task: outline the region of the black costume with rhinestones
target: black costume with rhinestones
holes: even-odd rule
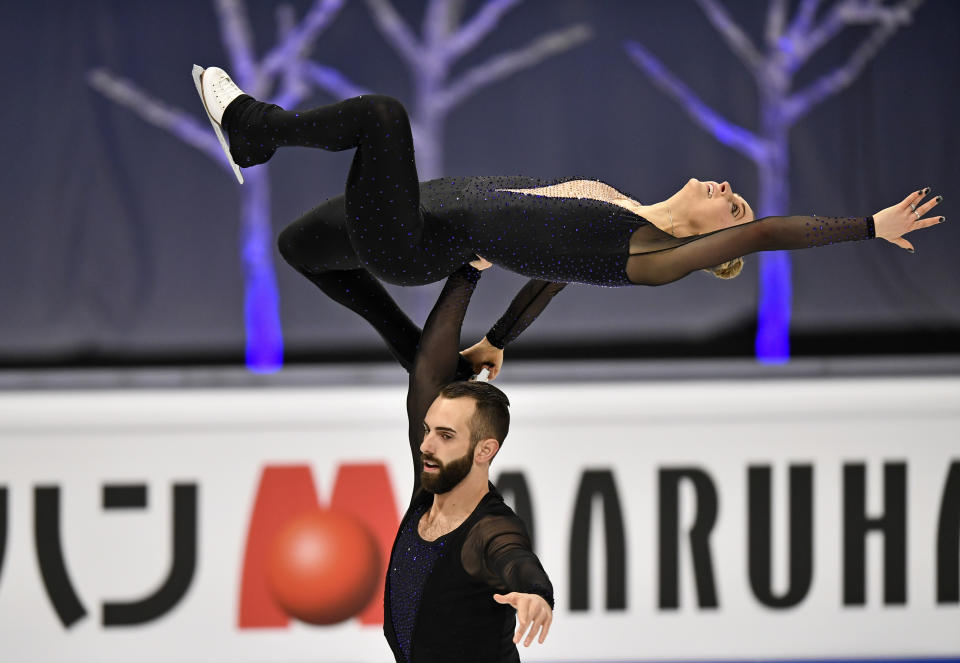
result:
[[[537,305],[541,308],[559,288],[545,288],[547,282],[576,282],[608,286],[667,284],[695,271],[756,251],[801,248],[874,237],[873,218],[769,217],[711,233],[679,238],[663,231],[616,200],[636,202],[601,182],[569,178],[547,181],[515,176],[444,178],[420,183],[416,171],[412,136],[405,108],[395,99],[380,95],[365,95],[303,112],[287,111],[242,94],[222,114],[233,158],[243,168],[266,162],[280,146],[305,146],[334,151],[356,149],[343,194],[322,204],[286,228],[278,241],[284,258],[336,300],[364,316],[385,337],[397,357],[408,364],[411,356],[410,339],[417,339],[418,331],[374,279],[407,286],[439,281],[479,255],[500,266],[538,280],[526,292],[541,291]]]
[[[525,525],[505,503],[492,484],[473,512],[459,527],[433,541],[426,541],[418,533],[419,520],[430,507],[433,496],[420,486],[420,446],[423,440],[425,415],[440,388],[453,380],[457,368],[460,331],[466,308],[481,272],[467,265],[450,276],[424,326],[422,340],[410,376],[407,404],[410,448],[414,467],[414,492],[408,509],[401,522],[388,566],[384,600],[384,632],[398,663],[503,663],[520,661],[513,639],[516,613],[512,607],[494,602],[493,593],[523,592],[540,594],[553,607],[553,587],[532,549]]]

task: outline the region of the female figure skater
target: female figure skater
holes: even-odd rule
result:
[[[267,161],[280,146],[308,146],[334,151],[356,148],[344,195],[325,202],[285,229],[278,240],[284,258],[333,297],[366,317],[384,335],[384,328],[374,321],[390,296],[370,288],[375,279],[402,285],[419,285],[440,280],[477,257],[540,281],[529,289],[544,288],[548,282],[578,282],[605,286],[662,285],[702,268],[728,278],[739,273],[743,255],[764,250],[797,249],[879,237],[912,251],[903,234],[943,222],[943,216],[925,217],[942,199],[941,195],[922,203],[930,188],[912,192],[902,202],[866,217],[783,216],[755,219],[752,208],[728,184],[691,179],[668,200],[646,206],[600,181],[568,178],[552,182],[517,176],[443,178],[421,183],[417,177],[410,123],[401,103],[383,95],[364,95],[307,111],[287,111],[245,95],[222,69],[194,67],[194,78],[208,116],[234,166],[250,167]],[[361,288],[366,298],[361,302],[353,287]],[[229,147],[221,135],[221,126],[227,130]],[[538,305],[550,300],[541,295]]]

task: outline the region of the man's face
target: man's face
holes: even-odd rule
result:
[[[448,399],[439,396],[429,408],[424,421],[424,438],[420,448],[421,452],[421,483],[425,490],[438,494],[448,492],[461,482],[469,473],[473,466],[474,446],[470,442],[471,434],[468,423],[475,411],[475,401],[471,398]]]

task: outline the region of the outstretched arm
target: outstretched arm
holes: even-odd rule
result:
[[[460,356],[458,352],[461,327],[470,299],[481,274],[480,270],[470,265],[466,265],[448,278],[435,305],[426,320],[410,374],[407,398],[408,436],[414,468],[415,492],[419,485],[420,446],[422,442],[424,417],[440,388],[454,380]]]
[[[900,203],[867,217],[829,217],[807,216],[767,217],[752,222],[694,237],[682,245],[659,251],[629,256],[626,269],[629,280],[635,284],[659,285],[675,281],[695,270],[708,268],[747,254],[760,251],[808,248],[842,242],[880,237],[907,249],[913,248],[901,237],[906,233],[940,223],[941,217],[923,218],[926,213],[943,199],[938,197],[920,206],[919,202],[930,190],[926,189],[911,194]]]
[[[518,627],[514,636],[514,643],[519,643],[529,628],[524,645],[529,646],[539,632],[539,642],[543,643],[549,631],[554,603],[553,587],[537,556],[533,552],[525,526],[516,516],[489,516],[480,520],[470,531],[461,550],[461,562],[465,570],[474,578],[487,584],[492,588],[506,591],[493,594],[493,599],[499,603],[512,605],[517,611]]]
[[[490,372],[489,379],[495,378],[499,372],[503,359],[503,351],[506,345],[513,341],[534,321],[550,302],[567,284],[562,282],[551,282],[540,280],[530,280],[517,294],[504,314],[481,341],[461,353],[477,372],[482,366],[487,366]]]

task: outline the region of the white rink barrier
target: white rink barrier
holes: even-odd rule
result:
[[[520,652],[525,661],[721,661],[771,659],[960,657],[960,378],[524,385],[502,385],[512,402],[512,429],[491,470],[494,480],[532,528],[536,549],[555,586],[557,609],[548,641]],[[366,525],[385,554],[411,489],[403,388],[344,388],[0,393],[0,661],[166,661],[391,661],[381,630],[382,585],[359,614],[335,625],[312,626],[293,619],[273,601],[264,579],[268,541],[294,509],[332,508]]]

